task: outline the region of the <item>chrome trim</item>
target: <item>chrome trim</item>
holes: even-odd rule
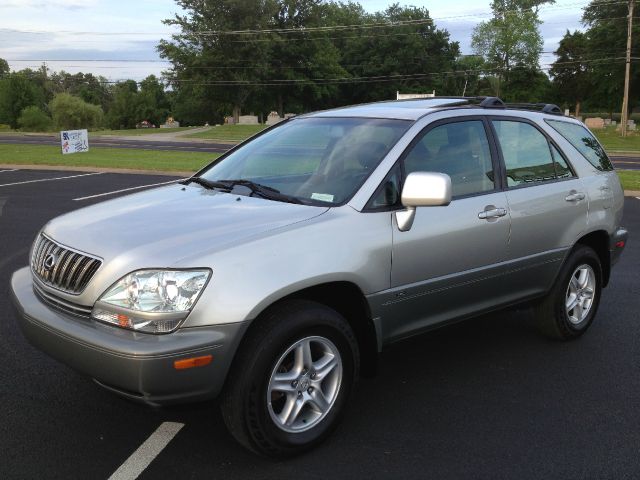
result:
[[[86,287],[102,264],[102,259],[95,256],[64,245],[41,233],[38,237],[32,250],[31,269],[33,276],[45,286],[67,293],[77,295],[83,292]],[[58,258],[52,269],[47,269],[45,265],[46,259],[53,254]]]

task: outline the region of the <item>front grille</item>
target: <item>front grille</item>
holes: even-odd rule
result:
[[[82,292],[102,264],[101,260],[97,258],[62,245],[41,234],[36,241],[32,252],[31,265],[32,271],[37,278],[44,284],[67,293],[78,294]]]
[[[33,284],[34,291],[41,301],[54,309],[67,314],[87,319],[91,317],[92,308],[66,301],[48,293],[43,290],[36,284]]]

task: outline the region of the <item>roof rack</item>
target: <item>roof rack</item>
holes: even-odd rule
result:
[[[525,110],[538,111],[549,114],[558,115],[563,115],[562,110],[558,106],[554,104],[538,103],[507,103],[506,106],[508,108]]]
[[[466,97],[458,97],[453,96],[449,97],[434,97],[437,98],[447,98],[453,100],[466,100],[469,104],[483,108],[504,109],[508,108],[521,110],[536,111],[543,113],[562,116],[563,112],[557,105],[548,103],[506,103],[498,97],[486,96]]]

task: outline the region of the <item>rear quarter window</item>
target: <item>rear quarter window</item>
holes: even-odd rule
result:
[[[581,125],[557,120],[546,120],[547,123],[570,143],[597,169],[603,171],[608,171],[613,170],[613,166],[604,149],[588,129]]]

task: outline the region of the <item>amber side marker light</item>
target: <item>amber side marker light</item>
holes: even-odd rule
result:
[[[186,359],[178,360],[174,361],[174,368],[178,370],[188,369],[191,368],[205,366],[212,362],[212,355],[208,355],[204,356],[196,357]]]

